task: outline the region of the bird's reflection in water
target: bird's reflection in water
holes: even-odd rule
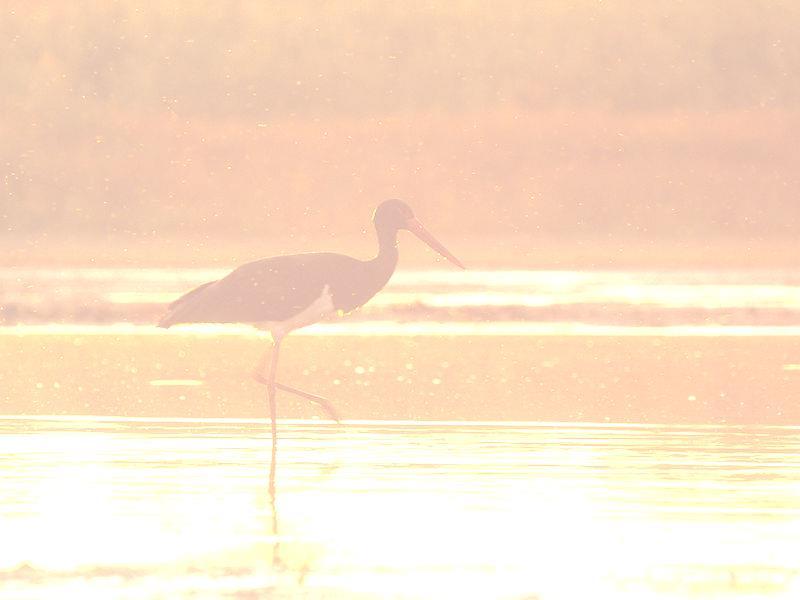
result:
[[[271,535],[273,540],[272,551],[272,567],[276,569],[282,566],[280,555],[280,539],[279,524],[277,504],[277,493],[275,484],[276,462],[277,457],[276,453],[277,439],[275,432],[275,418],[273,414],[271,426],[272,426],[272,448],[270,466],[268,493],[271,511]]]
[[[282,540],[278,504],[278,489],[275,483],[276,464],[277,460],[276,454],[272,453],[270,468],[268,493],[270,514],[269,527],[267,538],[272,540],[271,549],[271,565],[273,570],[289,573],[297,577],[297,583],[302,584],[310,570],[310,562],[306,558],[297,563],[293,558],[293,551],[291,542],[288,548],[282,548]],[[342,465],[340,461],[335,459],[320,467],[318,476],[313,478],[316,483],[321,483],[328,480],[336,474]],[[337,420],[337,425],[342,428],[342,423]]]
[[[273,541],[272,548],[272,565],[273,569],[281,568],[283,565],[280,554],[280,539],[279,523],[277,505],[277,493],[273,485],[269,494],[270,499],[271,517],[271,533]]]

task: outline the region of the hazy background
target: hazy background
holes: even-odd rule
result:
[[[21,2],[5,1],[0,16],[0,231],[3,262],[225,263],[275,252],[323,249],[368,253],[373,243],[368,218],[376,203],[391,196],[406,199],[455,252],[476,264],[559,266],[574,264],[679,266],[704,262],[769,266],[795,264],[800,213],[800,37],[800,3],[793,0],[429,2],[113,2]]]

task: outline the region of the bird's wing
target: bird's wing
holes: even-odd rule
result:
[[[184,304],[203,290],[208,286],[216,282],[217,281],[212,281],[203,284],[184,294],[174,301],[169,304],[168,309],[173,310]]]
[[[226,322],[253,323],[284,320],[293,316],[309,306],[319,298],[331,273],[320,259],[320,255],[307,254],[275,257],[260,260],[240,266],[223,279],[195,289],[176,301],[174,310],[161,321],[167,326],[177,323],[196,322]]]
[[[175,323],[186,322],[185,317],[186,309],[192,305],[202,294],[208,287],[216,283],[216,281],[212,281],[203,284],[195,288],[184,294],[169,304],[167,313],[158,321],[158,327],[168,328]]]

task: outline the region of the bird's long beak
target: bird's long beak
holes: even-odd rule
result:
[[[426,230],[419,220],[413,217],[406,222],[406,228],[413,233],[420,239],[441,255],[460,268],[465,269],[466,267],[452,254],[430,233]]]

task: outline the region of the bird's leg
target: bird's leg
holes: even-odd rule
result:
[[[328,400],[323,397],[313,394],[276,382],[276,388],[296,395],[306,399],[316,404],[322,408],[332,420],[340,424],[340,419],[337,412]]]
[[[340,419],[338,413],[329,401],[323,397],[289,386],[276,382],[274,384],[277,389],[299,396],[321,407],[331,419],[340,424]],[[255,368],[252,374],[253,379],[259,383],[268,385],[269,379],[268,362],[267,357],[270,351],[266,351]],[[277,348],[277,341],[272,350],[273,358]]]
[[[281,340],[281,336],[275,336],[274,339],[270,367],[267,379],[267,392],[270,408],[271,429],[272,437],[271,466],[270,470],[269,487],[270,494],[274,499],[275,493],[275,474],[276,468],[277,446],[276,411],[276,388],[275,381]]]

